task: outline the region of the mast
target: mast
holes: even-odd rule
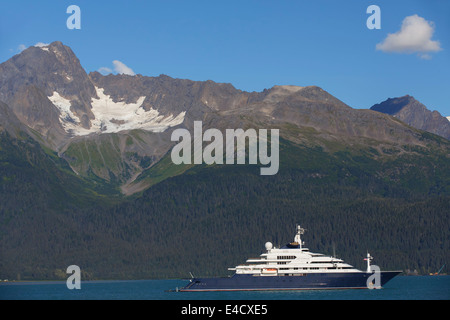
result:
[[[367,261],[367,271],[365,272],[370,273],[373,271],[371,271],[370,262],[373,258],[367,251],[367,258],[363,259]]]
[[[297,234],[295,235],[294,242],[297,242],[299,244],[300,248],[301,250],[304,243],[302,243],[301,236],[302,235],[304,234],[305,230],[304,228],[301,228],[301,226],[297,224],[296,226],[297,230]]]

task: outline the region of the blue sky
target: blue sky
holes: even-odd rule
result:
[[[2,2],[0,12],[0,62],[5,61],[24,48],[39,42],[48,43],[58,40],[71,47],[87,72],[108,68],[114,72],[114,61],[119,61],[137,73],[148,76],[168,75],[172,77],[232,83],[236,88],[247,91],[261,91],[274,85],[318,85],[354,108],[367,108],[388,98],[410,94],[433,110],[438,110],[443,116],[450,116],[450,1],[442,0],[420,1],[351,0],[343,1],[258,0],[222,1],[188,0],[68,1],[63,0],[45,1],[15,1]],[[430,24],[432,31],[428,44],[437,44],[438,50],[423,52],[403,52],[391,43],[390,50],[377,50],[376,46],[386,40],[388,34],[400,33],[405,17],[415,16],[425,27]],[[68,5],[77,4],[81,10],[81,30],[69,30],[66,25]],[[366,22],[370,15],[366,13],[367,6],[377,4],[381,10],[381,29],[367,29]],[[393,41],[407,40],[407,36],[389,39]]]

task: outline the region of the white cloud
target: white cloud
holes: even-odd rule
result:
[[[98,69],[98,73],[99,72],[104,75],[112,73],[112,70],[110,68],[104,67],[102,67]]]
[[[134,71],[130,68],[120,61],[116,60],[113,61],[114,67],[114,69],[118,74],[135,75]]]
[[[34,45],[36,47],[45,47],[49,45],[49,43],[45,43],[39,42]]]
[[[384,41],[376,45],[376,49],[384,52],[405,53],[418,53],[419,57],[425,59],[429,59],[432,57],[427,53],[432,52],[436,52],[442,50],[440,46],[440,42],[438,41],[431,40],[434,30],[434,24],[415,14],[407,17],[403,20],[401,28],[398,32],[389,34]]]
[[[114,60],[113,62],[114,68],[113,66],[113,70],[111,68],[107,67],[102,67],[98,69],[98,73],[99,72],[104,75],[106,75],[112,73],[114,69],[114,71],[115,73],[120,74],[124,74],[134,76],[135,74],[135,72],[130,68],[126,65],[120,61],[116,60]]]
[[[427,53],[418,53],[418,56],[423,59],[425,60],[429,60],[433,57],[429,54]]]
[[[24,44],[20,44],[17,49],[20,53],[21,52],[27,48]]]

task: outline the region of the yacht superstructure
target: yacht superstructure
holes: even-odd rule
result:
[[[281,248],[274,248],[271,242],[265,243],[266,253],[261,254],[259,258],[251,258],[246,261],[246,264],[239,265],[234,268],[227,269],[236,272],[236,274],[248,274],[265,276],[268,275],[278,275],[283,276],[290,275],[294,276],[309,273],[326,272],[330,273],[341,272],[361,272],[361,271],[346,263],[343,260],[318,253],[311,253],[308,248],[303,247],[304,243],[301,239],[301,235],[306,231],[297,224],[297,232],[293,242],[287,244]]]

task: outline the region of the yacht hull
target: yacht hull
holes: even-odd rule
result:
[[[371,280],[378,276],[373,273],[362,272],[336,273],[330,273],[307,273],[300,275],[266,275],[266,276],[246,274],[235,274],[231,277],[215,278],[193,278],[188,285],[179,290],[184,292],[193,291],[235,291],[268,290],[303,290],[326,289],[368,289],[368,278],[372,276]],[[380,278],[378,284],[382,287],[390,280],[401,272],[399,271],[385,271],[379,273]],[[377,280],[369,282],[374,282],[377,286]]]

